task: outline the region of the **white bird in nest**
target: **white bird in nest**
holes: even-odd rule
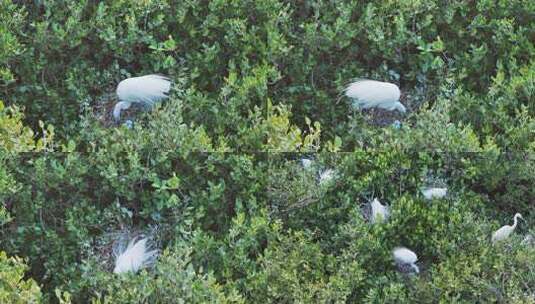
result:
[[[402,247],[396,247],[393,251],[393,256],[396,263],[400,269],[404,269],[407,265],[411,268],[417,273],[419,273],[419,269],[417,265],[414,263],[416,263],[418,259],[416,254],[412,251],[406,248]]]
[[[517,225],[518,218],[523,219],[522,215],[520,213],[516,213],[514,216],[514,222],[512,226],[510,225],[506,225],[502,227],[493,233],[492,238],[492,243],[494,243],[507,239],[512,233],[515,229]]]
[[[171,86],[171,82],[169,78],[161,75],[152,74],[143,76],[129,78],[122,81],[117,85],[116,93],[119,100],[116,104],[113,111],[113,117],[116,121],[120,120],[121,111],[129,108],[133,104],[139,104],[146,108],[152,108],[154,104],[168,97]]]
[[[372,208],[371,215],[371,222],[375,224],[382,221],[386,221],[390,215],[389,209],[388,206],[382,205],[379,200],[376,197],[371,203],[371,210]]]
[[[436,199],[434,198],[439,199],[445,197],[447,194],[447,188],[424,188],[426,189],[422,189],[421,191],[424,197],[429,200]]]
[[[130,242],[125,250],[120,254],[116,256],[115,267],[113,271],[114,273],[119,274],[129,272],[136,272],[142,268],[151,265],[155,260],[157,254],[157,250],[147,251],[147,243],[148,239],[144,238],[136,242],[134,237]]]
[[[390,111],[397,110],[403,113],[407,112],[405,106],[399,102],[401,93],[397,85],[391,83],[362,79],[349,84],[347,88],[344,91],[345,95],[353,100],[353,107],[365,109],[372,108],[382,108]]]

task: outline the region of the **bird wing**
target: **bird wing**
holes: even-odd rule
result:
[[[506,238],[510,235],[512,231],[512,227],[508,225],[505,225],[493,233],[492,238],[492,240],[493,242],[502,240]]]
[[[117,92],[118,98],[122,101],[126,101],[136,103],[140,103],[151,107],[158,101],[167,97],[171,87],[171,80],[163,75],[153,75],[149,75],[138,77],[129,78],[120,82],[117,88]]]
[[[122,254],[117,257],[116,264],[114,271],[115,273],[132,272],[136,272],[148,262],[152,260],[156,256],[157,250],[146,252],[146,245],[147,239],[143,239],[134,244],[135,238],[129,244],[126,250]]]
[[[389,217],[390,215],[390,209],[389,207],[385,205],[384,207],[385,217]]]
[[[394,250],[394,257],[396,260],[398,262],[410,264],[411,263],[415,263],[417,260],[417,256],[415,253],[408,249],[404,248],[397,248],[395,249]]]
[[[345,89],[346,96],[356,100],[356,103],[365,108],[373,107],[382,104],[396,103],[400,97],[400,93],[399,89],[396,85],[389,83],[370,80],[359,80],[352,83]]]
[[[424,191],[421,192],[424,194],[425,199],[439,198],[443,198],[447,193],[447,188],[429,188]]]
[[[135,272],[136,271],[140,269],[142,267],[145,260],[146,246],[147,239],[143,239],[139,241],[129,250],[128,255],[128,260],[130,264],[131,270]]]
[[[372,220],[373,224],[377,220],[379,215],[381,215],[383,220],[386,220],[389,216],[390,212],[388,206],[383,205],[376,199],[374,199],[371,204],[372,208]]]

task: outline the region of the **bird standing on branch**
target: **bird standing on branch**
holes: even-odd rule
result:
[[[171,82],[169,78],[161,75],[152,74],[143,76],[130,78],[124,80],[119,83],[117,87],[116,93],[119,100],[116,104],[113,111],[113,117],[115,121],[119,121],[120,117],[121,111],[129,108],[134,103],[142,105],[145,108],[152,108],[154,104],[168,97],[171,86]]]

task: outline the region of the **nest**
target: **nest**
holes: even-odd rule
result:
[[[396,263],[397,268],[400,273],[407,275],[413,274],[417,274],[417,273],[413,267],[409,264],[400,263]]]
[[[364,119],[368,124],[380,127],[384,127],[389,126],[393,124],[397,121],[402,122],[407,116],[407,114],[415,110],[415,105],[413,102],[414,97],[409,94],[402,93],[400,97],[400,102],[407,108],[407,113],[402,113],[396,110],[392,111],[380,108],[376,108],[362,109],[360,110],[363,114]]]
[[[144,110],[142,106],[135,103],[128,109],[121,111],[121,120],[117,123],[113,117],[113,111],[115,104],[119,101],[115,93],[108,93],[103,95],[102,95],[95,100],[94,104],[91,109],[93,116],[105,127],[114,127],[121,123],[129,120],[134,121],[135,117],[139,112]]]
[[[402,122],[404,115],[396,111],[391,111],[379,108],[371,108],[369,109],[363,109],[361,110],[364,115],[364,119],[368,124],[381,127],[385,127],[393,124],[396,120]]]

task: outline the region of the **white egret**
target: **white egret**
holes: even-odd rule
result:
[[[326,169],[320,173],[319,179],[319,183],[320,185],[325,184],[331,181],[335,178],[335,171],[332,169]]]
[[[390,111],[397,110],[403,113],[407,112],[405,106],[399,102],[400,95],[400,90],[395,84],[371,80],[361,79],[363,80],[358,80],[350,84],[345,90],[345,95],[353,100],[353,107],[366,109],[375,107],[385,109]]]
[[[495,243],[504,240],[509,237],[512,232],[514,231],[517,225],[518,218],[523,219],[522,215],[520,213],[516,213],[514,216],[514,222],[512,226],[510,225],[506,225],[502,227],[493,233],[492,238],[492,243]]]
[[[302,158],[301,161],[302,166],[306,169],[310,169],[313,163],[313,160],[306,158]]]
[[[129,78],[122,81],[118,84],[116,92],[119,101],[115,106],[113,112],[113,117],[117,122],[120,118],[121,111],[129,108],[134,103],[139,104],[146,108],[152,108],[155,103],[167,98],[171,87],[171,82],[168,77],[160,75],[153,74],[137,77]]]
[[[388,207],[389,206],[382,205],[379,200],[376,197],[371,203],[371,207],[372,211],[371,222],[375,224],[376,223],[387,220],[390,214]]]
[[[424,197],[429,200],[434,199],[439,199],[445,197],[447,194],[447,188],[424,188],[426,189],[422,189],[421,191]]]
[[[144,238],[134,243],[135,238],[130,241],[126,250],[117,256],[116,257],[115,267],[113,272],[117,274],[128,272],[136,272],[140,269],[149,265],[154,262],[155,257],[156,259],[157,250],[147,251],[147,243],[148,239]]]
[[[414,263],[416,263],[418,259],[416,254],[412,251],[406,248],[402,247],[396,247],[393,251],[393,256],[395,261],[399,268],[403,268],[403,266],[408,265],[417,273],[419,273],[419,269],[417,265]]]

